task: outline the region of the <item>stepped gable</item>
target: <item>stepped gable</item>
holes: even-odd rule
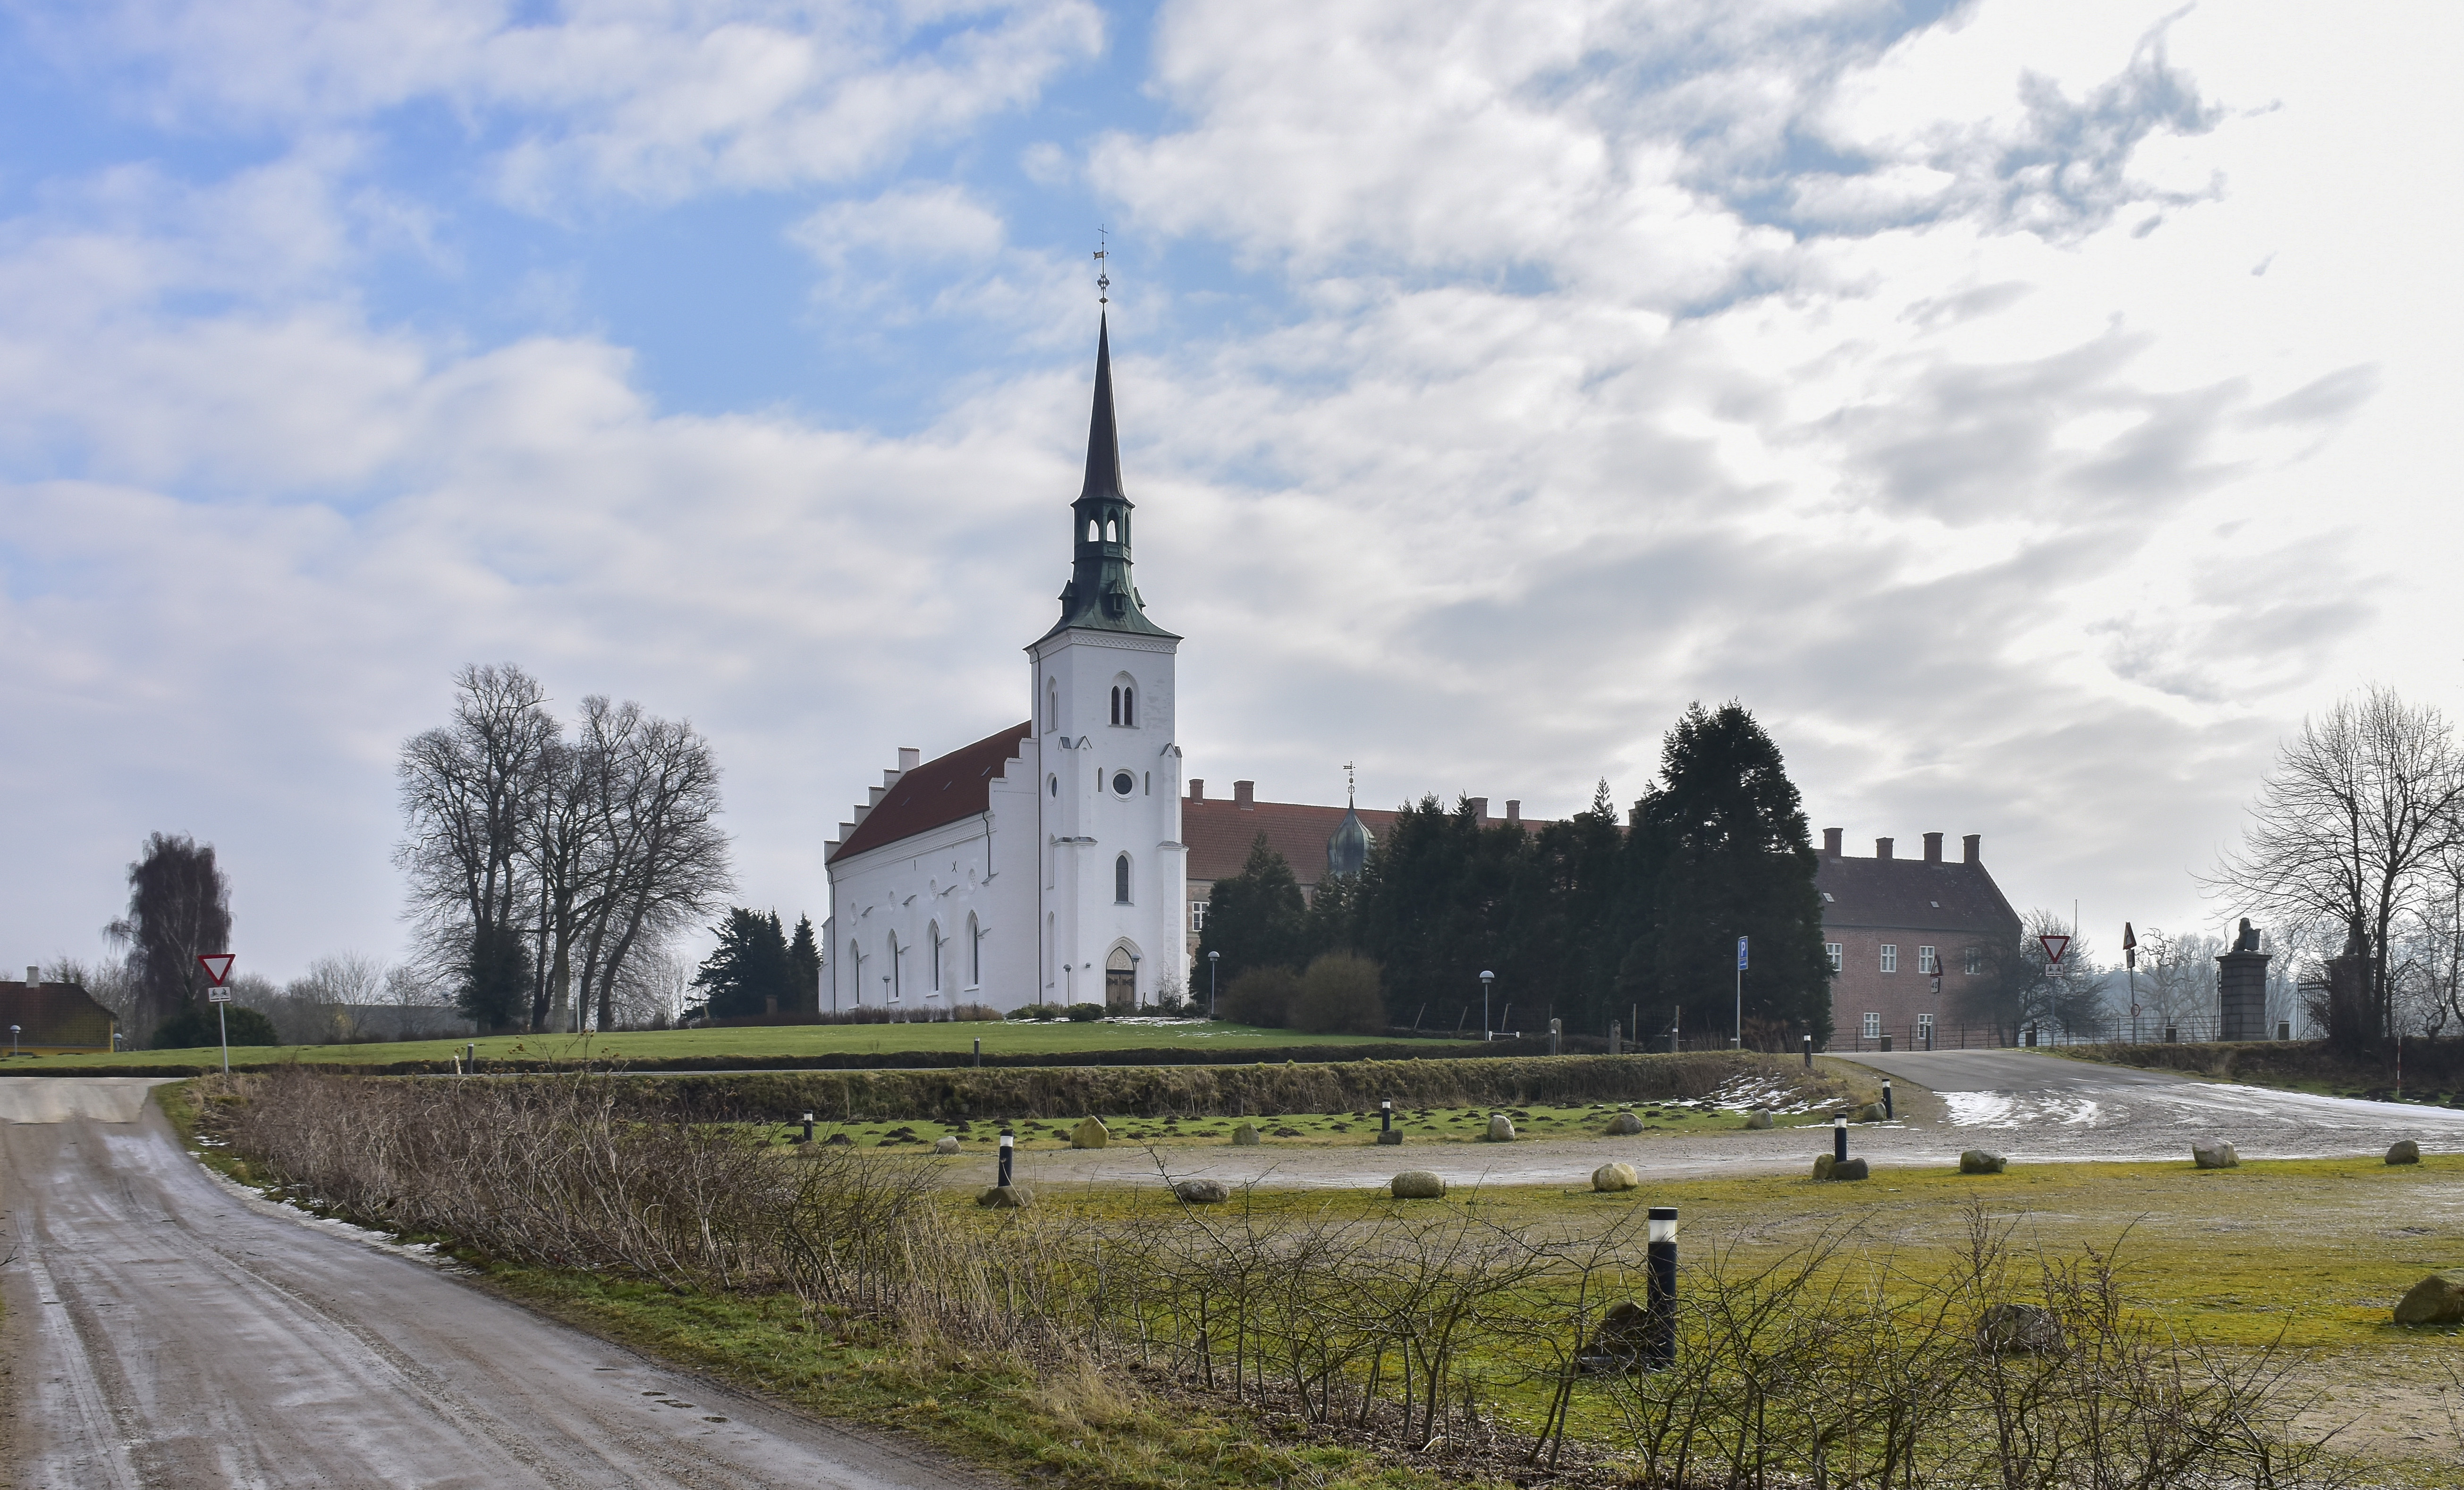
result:
[[[1031,731],[1031,722],[1023,722],[949,754],[906,770],[830,857],[831,864],[988,810],[991,782],[1021,751]]]

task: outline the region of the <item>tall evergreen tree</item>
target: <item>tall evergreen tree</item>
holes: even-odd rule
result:
[[[1221,953],[1214,975],[1224,988],[1243,973],[1256,967],[1300,968],[1308,950],[1307,908],[1299,885],[1287,862],[1272,848],[1263,831],[1254,843],[1241,874],[1214,883],[1195,965],[1206,968],[1210,952]]]
[[[1449,810],[1431,795],[1398,813],[1364,871],[1353,917],[1356,948],[1382,965],[1388,1005],[1400,1018],[1422,1007],[1459,1011],[1479,1000],[1481,971],[1496,972],[1506,999],[1519,998],[1539,1019],[1559,990],[1538,984],[1525,966],[1529,944],[1518,918],[1531,902],[1531,838],[1518,823],[1483,826],[1467,798]],[[1502,1019],[1505,1004],[1491,1011]]]
[[[789,952],[782,925],[775,911],[765,913],[739,907],[731,909],[725,921],[715,928],[719,943],[700,966],[693,982],[703,990],[708,1016],[713,1019],[737,1019],[762,1016],[773,998],[781,1012],[793,1008]]]
[[[454,1000],[456,1009],[485,1031],[501,1031],[525,1025],[535,978],[528,938],[520,928],[500,924],[484,924],[469,930],[468,951],[458,966]]]
[[[797,1012],[818,1012],[821,958],[814,929],[808,914],[800,914],[800,919],[787,948],[786,956],[794,999],[792,1006]],[[782,998],[780,1006],[782,1012],[792,1007],[787,999]]]
[[[1684,1029],[1727,1031],[1735,1016],[1737,937],[1750,937],[1751,964],[1744,983],[1745,1019],[1826,1041],[1830,1033],[1829,968],[1822,949],[1817,866],[1798,792],[1789,779],[1778,749],[1748,711],[1732,701],[1716,712],[1693,705],[1663,740],[1661,779],[1633,809],[1627,837],[1622,931],[1631,934],[1619,966],[1619,993],[1659,1028],[1681,1012]]]

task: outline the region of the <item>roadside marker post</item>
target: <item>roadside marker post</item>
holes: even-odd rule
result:
[[[1802,1038],[1804,1065],[1806,1069],[1812,1069],[1813,1049],[1811,1033],[1807,1033]]]
[[[1848,1157],[1847,1115],[1843,1112],[1835,1113],[1834,1125],[1835,1142],[1835,1162],[1845,1163]]]
[[[208,997],[217,1008],[218,1029],[221,1037],[223,1075],[229,1075],[227,1007],[232,996],[224,984],[234,959],[233,953],[198,954],[196,960],[209,975],[210,986]]]
[[[1014,1138],[1012,1133],[1006,1130],[1000,1134],[997,1177],[997,1186],[1003,1188],[1009,1187],[1013,1180],[1013,1171]]]
[[[1882,1092],[1885,1120],[1890,1121],[1895,1119],[1892,1086],[1890,1079],[1886,1077],[1882,1082]]]
[[[1646,1307],[1650,1326],[1646,1348],[1647,1366],[1656,1368],[1673,1366],[1676,1356],[1677,1225],[1679,1213],[1675,1207],[1650,1207],[1647,1214],[1647,1287]]]
[[[803,1142],[808,1144],[812,1143],[815,1126],[815,1118],[813,1112],[807,1111],[803,1114]]]
[[[1742,976],[1749,965],[1749,936],[1740,935],[1737,939],[1735,1011],[1735,1023],[1731,1048],[1742,1049]]]
[[[980,1067],[981,1063],[981,1038],[974,1038],[974,1066]]]

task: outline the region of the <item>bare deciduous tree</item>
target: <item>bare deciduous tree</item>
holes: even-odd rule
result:
[[[2373,686],[2303,725],[2299,737],[2282,747],[2277,764],[2261,787],[2241,849],[2223,858],[2208,884],[2211,892],[2239,894],[2254,913],[2288,926],[2334,928],[2359,941],[2373,960],[2371,993],[2382,1029],[2390,1028],[2395,1007],[2391,940],[2403,919],[2426,909],[2425,899],[2443,884],[2438,871],[2464,844],[2464,770],[2448,723],[2436,708],[2410,706],[2390,690]]]
[[[412,907],[437,964],[478,966],[476,950],[514,937],[533,946],[536,956],[497,962],[500,974],[528,962],[528,978],[504,1014],[524,1001],[531,1029],[561,1028],[574,1010],[594,1009],[601,1028],[615,1021],[615,991],[630,959],[661,950],[670,936],[708,913],[730,885],[727,838],[715,825],[720,807],[717,767],[708,743],[686,723],[650,717],[636,704],[585,697],[571,738],[563,736],[536,680],[510,665],[463,669],[454,723],[407,741],[400,768],[407,832],[397,858],[408,874]]]

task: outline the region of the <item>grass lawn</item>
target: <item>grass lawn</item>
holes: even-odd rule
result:
[[[507,1036],[476,1039],[480,1059],[620,1062],[653,1068],[663,1060],[736,1057],[757,1060],[833,1054],[970,1053],[979,1038],[986,1055],[1033,1056],[1096,1051],[1188,1047],[1276,1049],[1300,1046],[1353,1047],[1395,1041],[1353,1035],[1329,1035],[1199,1020],[1108,1021],[945,1021],[898,1024],[792,1025],[632,1032],[579,1037]],[[344,1045],[233,1047],[233,1061],[254,1063],[296,1059],[306,1063],[367,1064],[449,1060],[472,1041],[429,1041]],[[219,1046],[187,1051],[145,1050],[106,1054],[19,1058],[10,1070],[109,1069],[116,1066],[220,1062]],[[1432,1054],[1447,1053],[1456,1041],[1425,1041]]]
[[[1606,1124],[1628,1107],[1641,1119],[1645,1132],[1732,1129],[1744,1121],[1743,1111],[1672,1101],[1665,1103],[1596,1103],[1396,1110],[1395,1126],[1406,1133],[1408,1145],[1482,1143],[1491,1111],[1509,1114],[1521,1139],[1605,1136]],[[1266,1117],[1139,1118],[1103,1115],[1113,1144],[1178,1148],[1229,1145],[1233,1130],[1246,1120],[1257,1123],[1264,1148],[1363,1147],[1372,1144],[1380,1121],[1375,1110]],[[826,1142],[841,1135],[865,1148],[930,1145],[944,1135],[957,1137],[967,1150],[992,1150],[1002,1126],[995,1121],[886,1121],[817,1125],[816,1139]],[[1021,1119],[1010,1125],[1020,1150],[1067,1149],[1077,1119]],[[1828,1107],[1775,1116],[1777,1127],[1828,1125]],[[761,1136],[778,1142],[802,1130],[792,1124],[756,1127]]]

